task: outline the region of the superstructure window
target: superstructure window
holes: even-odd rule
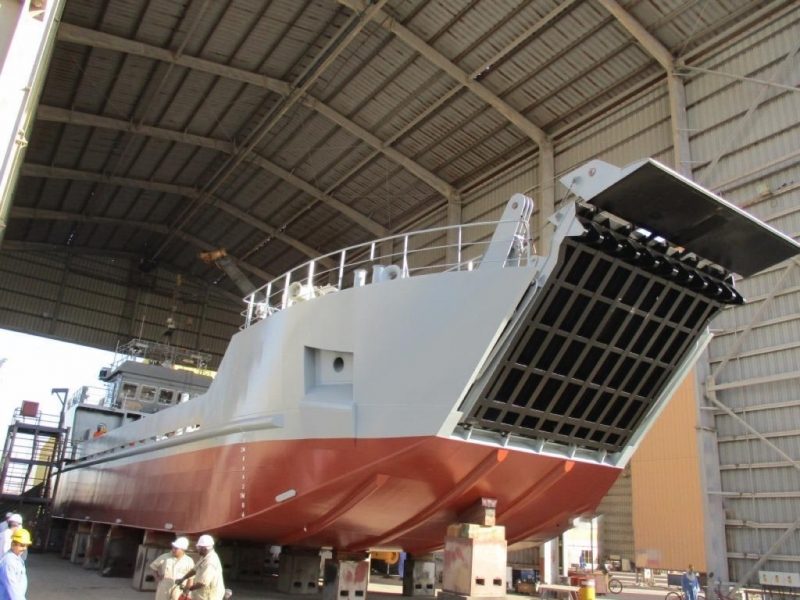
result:
[[[166,405],[170,405],[174,403],[175,391],[168,389],[162,389],[159,391],[158,402],[161,404]]]
[[[135,399],[137,393],[138,387],[136,384],[129,383],[125,383],[122,387],[121,397],[123,401],[127,401]]]
[[[140,392],[140,400],[143,402],[154,402],[156,398],[156,388],[149,386],[142,386]]]

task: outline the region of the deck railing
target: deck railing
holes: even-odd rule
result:
[[[352,287],[360,287],[367,284],[437,272],[471,270],[482,264],[482,259],[496,229],[501,223],[516,223],[520,225],[511,239],[504,240],[513,250],[500,267],[527,265],[532,251],[527,222],[514,221],[490,221],[435,228],[395,235],[348,247],[313,259],[279,276],[245,297],[244,328],[294,304]]]

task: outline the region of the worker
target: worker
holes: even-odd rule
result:
[[[10,539],[10,550],[0,558],[0,600],[26,600],[27,584],[27,576],[25,564],[22,555],[32,543],[30,533],[25,529],[20,527],[15,530]]]
[[[700,587],[698,575],[693,569],[692,565],[690,564],[687,570],[682,574],[681,584],[685,600],[697,600],[697,595]]]
[[[226,593],[223,580],[222,567],[218,556],[214,550],[214,539],[208,533],[199,537],[196,544],[197,550],[201,557],[196,564],[194,569],[175,582],[181,587],[189,578],[194,577],[193,581],[186,585],[185,589],[192,592],[192,600],[224,600]]]
[[[155,572],[157,581],[156,600],[178,600],[181,593],[180,587],[176,584],[176,580],[183,578],[194,568],[194,560],[186,554],[189,543],[187,537],[179,537],[171,543],[171,551],[158,556],[148,567]]]
[[[98,423],[96,430],[93,434],[93,438],[97,438],[101,437],[107,433],[107,427],[104,423],[100,423],[99,425]]]
[[[6,512],[4,520],[0,523],[0,534],[1,536],[3,532],[7,530],[9,526],[8,521],[8,520],[14,513],[10,512]]]
[[[721,586],[721,580],[715,577],[714,571],[708,573],[706,584],[706,600],[718,600],[718,591]]]
[[[7,520],[8,528],[2,532],[2,541],[3,545],[2,550],[2,555],[5,555],[11,548],[12,543],[11,539],[15,531],[21,528],[23,520],[20,514],[12,513]]]

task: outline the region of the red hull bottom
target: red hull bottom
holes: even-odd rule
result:
[[[549,539],[571,526],[571,518],[593,511],[618,476],[620,469],[433,437],[409,438],[249,442],[121,465],[109,462],[64,473],[54,514],[68,518],[187,533],[211,532],[220,537],[269,543],[356,550],[380,547],[399,547],[414,553],[442,547],[447,526],[481,497],[497,498],[497,523],[505,526],[508,542]]]

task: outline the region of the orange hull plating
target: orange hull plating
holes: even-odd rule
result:
[[[498,499],[498,523],[506,526],[508,540],[547,539],[566,528],[568,519],[594,509],[618,475],[619,469],[433,437],[250,442],[123,464],[111,462],[64,473],[55,514],[69,518],[188,533],[212,532],[221,537],[306,546],[330,546],[351,550],[380,547],[401,547],[414,553],[442,546],[447,525],[481,496]]]

